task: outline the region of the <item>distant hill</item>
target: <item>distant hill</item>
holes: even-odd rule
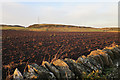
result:
[[[24,26],[16,25],[6,25],[2,24],[4,25],[0,25],[0,30],[25,30],[25,27]]]
[[[30,28],[36,28],[49,27],[71,27],[84,28],[92,28],[90,27],[80,26],[68,25],[56,24],[34,24],[27,27]]]
[[[110,31],[120,31],[120,27],[114,27],[110,28],[100,28],[101,30]]]
[[[4,25],[0,25],[2,27],[23,27],[25,26],[15,25],[6,25],[2,24]]]

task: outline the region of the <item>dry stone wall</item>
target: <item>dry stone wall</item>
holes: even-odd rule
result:
[[[109,47],[107,47],[101,50],[99,49],[92,51],[89,55],[85,56],[84,55],[79,57],[77,60],[70,59],[68,58],[62,59],[58,59],[52,62],[53,63],[46,62],[48,61],[44,61],[43,60],[42,65],[38,65],[34,63],[35,64],[28,64],[23,73],[23,74],[16,68],[13,74],[13,77],[11,77],[15,80],[47,80],[62,80],[60,79],[67,80],[77,80],[85,78],[90,78],[91,74],[93,76],[94,74],[94,78],[100,78],[99,75],[101,75],[105,74],[106,70],[105,72],[106,69],[111,69],[117,71],[118,71],[118,74],[117,72],[109,74],[108,78],[118,78],[119,74],[118,68],[119,68],[120,60],[120,46],[116,45],[115,46]],[[114,68],[115,66],[115,70]]]

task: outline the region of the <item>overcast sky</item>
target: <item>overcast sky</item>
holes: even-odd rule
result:
[[[21,25],[26,26],[36,23],[61,24],[81,25],[96,27],[114,27],[118,26],[118,4],[117,2],[113,2],[112,1],[110,2],[93,2],[95,1],[89,2],[91,1],[87,2],[88,1],[84,2],[54,2],[56,1],[50,2],[31,2],[33,1],[25,2],[26,1],[18,2],[8,2],[2,3],[2,8],[1,6],[2,12],[2,23],[7,24],[17,24]],[[39,18],[39,23],[38,20],[38,16]]]

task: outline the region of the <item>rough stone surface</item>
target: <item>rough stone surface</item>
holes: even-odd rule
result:
[[[93,64],[97,69],[97,71],[98,69],[100,74],[102,71],[102,67],[99,62],[96,61],[93,57],[89,56],[88,59],[92,65]]]
[[[54,74],[57,79],[60,79],[60,73],[58,69],[57,70],[55,66],[50,64],[51,65],[45,64],[46,68],[48,68],[48,70]]]
[[[66,64],[68,63],[66,63],[62,60],[59,59],[53,62],[53,63],[59,71],[61,76],[61,78],[65,79],[69,79],[74,78],[75,74],[70,70],[68,65]]]
[[[88,67],[91,71],[95,70],[93,71],[97,70],[96,66],[95,66],[92,64],[90,63],[93,61],[89,61],[89,59],[85,57],[81,56],[83,57],[79,57],[77,60],[77,63],[81,63],[85,66]]]
[[[112,60],[114,60],[114,53],[109,49],[105,49],[105,48],[101,51],[109,55]]]
[[[46,79],[51,79],[49,80],[55,79],[55,78],[54,74],[49,71],[48,69],[43,66],[39,66],[36,64],[30,64],[32,65],[28,65],[28,72],[25,72],[24,74],[26,78],[31,79],[31,78],[34,79],[41,79],[39,78]],[[47,77],[46,78],[46,76],[47,76]]]
[[[19,79],[22,80],[23,78],[23,76],[20,71],[16,68],[14,72],[13,77],[15,80]]]

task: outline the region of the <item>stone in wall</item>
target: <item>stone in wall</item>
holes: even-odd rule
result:
[[[86,58],[90,61],[91,65],[92,63],[95,67],[96,65],[97,71],[98,69],[100,74],[102,71],[102,67],[99,62],[97,62],[93,57],[95,56],[91,57],[93,56],[89,56],[89,57]]]
[[[115,58],[115,56],[113,52],[109,49],[104,48],[102,51],[103,52],[109,55],[112,60],[116,59]]]
[[[93,61],[89,61],[89,59],[84,56],[79,57],[76,61],[78,63],[80,63],[87,67],[91,69],[92,72],[93,70],[96,71],[97,69],[98,68],[91,63]]]
[[[69,67],[63,60],[57,59],[57,60],[53,62],[53,63],[59,71],[61,76],[59,76],[63,79],[70,79],[75,77],[75,75],[69,68]]]
[[[19,80],[17,79],[22,80],[23,78],[23,76],[20,71],[16,68],[13,74],[13,78],[16,80]]]
[[[120,56],[120,51],[118,47],[116,46],[118,45],[111,47],[107,47],[103,49],[108,49],[112,51],[114,54],[114,58],[116,59],[117,57],[117,60]]]
[[[69,66],[70,70],[75,74],[75,78],[81,79],[82,75],[82,72],[85,71],[86,72],[85,68],[84,67],[79,65],[75,62],[74,61],[74,60],[66,58],[65,61]]]
[[[29,64],[27,68],[29,69],[25,72],[24,71],[24,76],[28,79],[47,79],[51,80],[55,79],[55,78],[54,74],[49,71],[48,69],[41,65],[42,66],[38,66],[37,64],[30,64],[30,66]]]
[[[51,65],[45,63],[46,68],[55,75],[56,79],[60,80],[58,79],[60,79],[60,73],[58,69],[56,69],[56,68],[53,64],[49,64]]]

